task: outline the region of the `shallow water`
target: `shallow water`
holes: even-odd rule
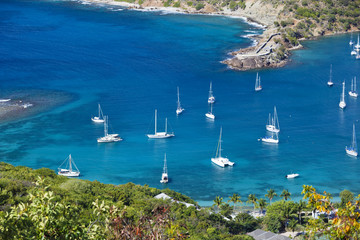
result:
[[[254,93],[256,71],[238,72],[227,69],[220,61],[226,58],[228,51],[253,44],[246,36],[251,30],[261,34],[262,30],[239,19],[222,17],[167,14],[157,12],[116,11],[112,8],[67,2],[0,1],[0,16],[0,89],[35,88],[66,91],[78,96],[75,101],[53,110],[22,121],[1,125],[0,155],[2,160],[16,165],[24,165],[34,168],[47,167],[56,170],[70,152],[81,172],[81,178],[116,184],[131,182],[159,188],[167,187],[190,196],[204,205],[210,204],[217,194],[225,198],[235,192],[245,198],[251,192],[262,198],[268,189],[273,188],[279,193],[286,187],[298,200],[303,184],[309,184],[337,195],[344,188],[360,193],[358,177],[360,169],[357,159],[346,156],[344,147],[351,143],[352,123],[358,123],[360,108],[356,99],[346,98],[348,106],[343,112],[338,106],[341,89],[340,82],[346,80],[348,85],[353,76],[360,77],[360,62],[351,57],[348,43],[349,35],[323,38],[319,41],[303,42],[306,49],[294,52],[291,63],[284,68],[260,70],[263,92]],[[98,101],[110,120],[110,130],[120,134],[124,141],[111,144],[97,144],[96,138],[103,134],[103,126],[90,122],[90,117],[96,114]],[[260,143],[257,139],[266,134],[265,123],[275,104],[277,108],[281,129],[279,146]],[[149,140],[144,135],[153,131],[154,108],[158,108],[159,128],[163,128],[164,118],[167,117],[176,137],[164,140]],[[223,154],[236,163],[234,167],[222,169],[210,163],[210,158],[215,154],[219,131],[223,127]],[[208,87],[211,80],[217,101],[214,106],[215,122],[206,121]],[[170,183],[164,186],[159,183],[165,151],[167,155]],[[176,86],[180,87],[181,100],[185,111],[182,116],[176,117]],[[334,87],[327,88],[330,64],[333,64]],[[300,173],[300,178],[288,180],[283,176],[292,172]]]

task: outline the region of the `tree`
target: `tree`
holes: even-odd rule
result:
[[[258,205],[260,209],[260,213],[263,214],[263,209],[266,207],[267,203],[265,199],[262,198],[258,200]]]
[[[335,210],[334,204],[330,200],[330,198],[326,192],[322,194],[317,193],[316,189],[312,186],[304,185],[302,193],[305,199],[308,199],[308,205],[322,212],[326,212],[328,215],[330,212],[334,212],[335,216],[333,220],[329,221],[328,223],[324,222],[322,218],[316,219],[310,219],[306,228],[308,236],[312,239],[318,235],[324,235],[330,239],[360,239],[360,214],[357,210],[359,209],[360,205],[360,200],[359,202],[360,195],[356,196],[356,200],[353,204],[350,200],[344,207],[339,207],[337,211],[333,211]]]
[[[291,194],[287,189],[284,189],[281,194],[280,197],[284,198],[285,202],[286,201],[290,198]]]
[[[291,219],[289,222],[288,228],[289,227],[292,231],[293,232],[294,232],[298,223],[299,222],[295,219]]]
[[[233,202],[234,204],[234,209],[235,211],[236,203],[240,203],[243,202],[239,199],[241,199],[241,196],[235,193],[233,195],[228,198],[231,198],[227,201],[229,202]]]
[[[214,205],[217,206],[218,209],[220,209],[220,207],[223,203],[223,198],[219,197],[221,196],[216,196],[216,198],[212,201],[214,201]]]
[[[307,205],[305,201],[301,200],[296,204],[296,206],[297,210],[299,219],[300,225],[302,224],[302,219],[301,215],[303,210],[305,210]]]
[[[341,205],[342,207],[347,206],[345,205],[349,202],[353,203],[354,199],[354,194],[348,190],[344,189],[346,190],[344,190],[339,194],[341,199]]]
[[[248,198],[248,202],[253,204],[254,206],[254,210],[255,210],[257,199],[255,195],[253,194],[249,194]]]
[[[275,190],[271,189],[270,189],[266,192],[268,193],[264,196],[267,197],[269,199],[270,203],[271,206],[271,202],[274,197],[278,195],[276,194]]]

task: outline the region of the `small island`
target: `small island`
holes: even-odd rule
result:
[[[229,53],[230,58],[221,62],[227,64],[231,69],[244,70],[282,67],[289,61],[290,51],[302,48],[300,40],[313,39],[320,36],[359,31],[360,27],[360,4],[359,0],[319,0],[321,1],[307,0],[298,1],[286,0],[281,2],[273,0],[218,0],[212,1],[206,0],[194,1],[172,0],[87,0],[85,2],[101,3],[122,6],[132,9],[138,9],[152,11],[167,10],[165,11],[180,12],[190,14],[202,14],[221,15],[243,17],[249,21],[262,25],[265,29],[262,35],[252,37],[257,41],[257,45]]]

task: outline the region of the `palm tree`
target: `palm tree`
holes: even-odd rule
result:
[[[240,202],[238,203],[241,203],[241,196],[235,193],[233,195],[228,198],[231,198],[227,201],[229,202],[233,202],[234,204],[234,209],[235,211],[236,203]]]
[[[274,197],[278,195],[277,194],[275,191],[276,190],[270,189],[266,192],[268,193],[264,196],[267,197],[269,199],[270,203],[271,206],[271,202]]]
[[[293,232],[294,232],[296,227],[298,223],[296,219],[291,219],[289,222],[288,228],[289,227],[292,231]]]
[[[223,203],[223,198],[222,198],[218,196],[216,196],[216,198],[212,201],[214,201],[214,205],[216,205],[219,210],[220,208],[220,207]]]
[[[305,210],[307,205],[305,201],[301,200],[300,200],[298,204],[297,202],[297,209],[299,220],[300,225],[302,224],[302,220],[301,215],[302,211]]]
[[[254,212],[255,210],[257,200],[256,196],[253,194],[249,194],[248,198],[248,202],[253,204],[254,206]]]
[[[267,204],[266,200],[261,198],[261,199],[258,200],[258,205],[260,209],[260,213],[262,214],[263,213],[263,209],[265,208]]]
[[[291,193],[286,189],[284,189],[281,194],[280,197],[284,198],[285,201],[291,198],[290,195],[291,197]]]

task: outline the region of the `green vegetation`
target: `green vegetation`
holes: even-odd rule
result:
[[[205,5],[202,3],[198,3],[195,8],[197,11],[202,10],[200,9],[204,8]]]

